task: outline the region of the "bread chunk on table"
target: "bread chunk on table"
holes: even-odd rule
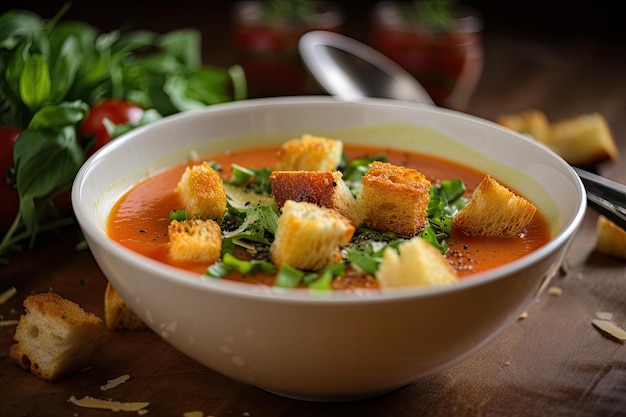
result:
[[[517,195],[490,176],[486,175],[474,192],[472,198],[468,204],[460,210],[453,220],[453,226],[458,228],[470,236],[509,237],[519,235],[535,215],[537,209],[531,202],[521,196]]]
[[[374,161],[366,174],[362,177],[362,190],[357,198],[364,216],[363,223],[376,230],[392,232],[405,237],[411,237],[417,234],[428,225],[427,210],[430,199],[430,181],[421,173],[414,169],[392,165],[384,162]]]
[[[604,216],[600,215],[597,220],[596,233],[597,231],[596,244],[596,251],[600,254],[612,257],[617,259],[626,260],[626,231]]]
[[[62,377],[78,371],[88,365],[92,352],[103,342],[106,331],[102,319],[90,313],[86,312],[77,304],[64,298],[54,292],[49,292],[28,296],[23,303],[26,311],[20,318],[15,332],[14,339],[17,343],[11,346],[9,355],[11,359],[36,376],[52,383]]]
[[[305,134],[300,138],[292,139],[282,144],[277,154],[277,161],[274,169],[280,171],[335,171],[338,167],[341,161],[343,149],[343,144],[341,141],[328,138],[315,136],[309,134]]]
[[[126,303],[114,287],[108,282],[105,290],[104,305],[105,325],[110,330],[144,331],[150,329],[143,321]]]
[[[278,220],[278,226],[274,241],[270,247],[271,261],[279,268],[283,265],[287,264],[299,269],[308,270],[316,270],[341,261],[341,255],[340,248],[349,244],[354,233],[355,229],[349,220],[336,211],[325,207],[320,207],[312,203],[289,200],[284,203],[282,213]]]
[[[287,200],[292,200],[298,202],[303,201],[336,210],[350,220],[356,228],[362,223],[362,214],[356,199],[343,179],[341,171],[273,171],[270,177],[272,192],[278,207],[282,208]]]

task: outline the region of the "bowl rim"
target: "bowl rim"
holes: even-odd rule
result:
[[[374,98],[346,101],[330,96],[285,96],[253,99],[216,104],[200,109],[190,110],[172,115],[129,131],[100,149],[85,161],[75,177],[71,192],[72,203],[78,223],[85,237],[116,258],[132,264],[146,273],[168,281],[175,281],[177,285],[189,286],[196,290],[220,292],[225,295],[268,300],[286,303],[360,303],[385,302],[443,295],[483,285],[489,282],[503,279],[549,257],[563,245],[568,246],[582,222],[586,209],[586,198],[583,184],[573,169],[560,156],[541,144],[525,136],[482,118],[457,111],[424,104],[395,100]],[[370,106],[395,106],[404,108],[411,107],[423,112],[445,113],[453,117],[465,119],[473,123],[486,124],[516,137],[552,155],[572,181],[578,195],[579,204],[570,222],[566,224],[544,245],[528,255],[502,266],[479,273],[449,286],[409,287],[380,291],[365,290],[347,293],[343,291],[313,291],[306,289],[285,289],[199,276],[195,273],[160,262],[134,252],[108,237],[105,232],[93,222],[89,221],[85,211],[91,209],[81,205],[81,193],[95,162],[103,158],[112,150],[122,146],[135,137],[158,128],[165,123],[199,117],[209,113],[252,107],[293,104],[327,104],[340,103]]]

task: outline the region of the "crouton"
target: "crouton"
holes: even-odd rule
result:
[[[598,253],[618,259],[626,260],[626,231],[614,223],[604,216],[600,215],[597,222],[596,231],[597,236],[596,241],[596,250]]]
[[[305,270],[316,270],[341,261],[341,255],[340,248],[349,244],[356,229],[349,220],[334,210],[306,202],[296,202],[292,200],[287,200],[283,207],[282,213],[278,220],[278,225],[274,241],[270,248],[271,261],[279,268],[283,265],[287,264],[293,267]]]
[[[141,331],[146,330],[149,328],[136,313],[128,306],[114,287],[108,282],[105,290],[104,303],[104,317],[106,327],[110,330],[118,330]]]
[[[399,253],[394,249],[390,248],[386,249],[383,255],[383,261],[375,275],[381,288],[421,286],[449,285],[458,282],[455,270],[437,249],[421,237],[416,236],[407,241],[400,244],[398,248]]]
[[[515,131],[528,134],[551,149],[571,165],[580,166],[589,166],[607,160],[618,160],[619,152],[607,122],[600,114],[596,113],[581,115],[556,122],[551,124],[544,113],[535,109],[529,109],[518,114],[502,115],[495,118],[498,123]]]
[[[549,140],[551,134],[550,132],[551,128],[550,123],[545,113],[536,109],[528,109],[518,114],[504,115],[499,116],[496,120],[498,123],[517,132],[527,134],[531,136],[536,140],[540,142],[545,142]]]
[[[474,236],[510,237],[522,233],[523,229],[532,219],[536,211],[536,207],[523,197],[517,195],[499,183],[489,175],[486,175],[474,192],[472,198],[468,204],[460,210],[453,220],[453,225],[469,235]]]
[[[617,160],[619,156],[617,147],[606,120],[598,113],[583,115],[563,120],[552,124],[550,140],[546,141],[546,145],[570,164],[577,166],[590,166],[606,160]]]
[[[387,163],[375,161],[362,179],[362,190],[357,199],[364,216],[363,223],[376,230],[393,232],[401,236],[410,237],[417,234],[428,225],[427,210],[430,199],[430,181],[422,174],[414,169],[397,166]]]
[[[196,217],[202,219],[211,219],[221,224],[224,216],[227,210],[226,193],[223,186],[223,182],[220,176],[206,161],[201,164],[195,165],[186,169],[181,178],[175,190],[179,195],[189,218]]]
[[[29,371],[34,375],[46,381],[53,382],[62,377],[78,371],[87,366],[94,350],[103,342],[106,330],[101,319],[93,314],[85,312],[79,305],[52,292],[28,296],[23,303],[27,311],[20,318],[15,332],[14,339],[17,343],[11,346],[9,356],[24,369]]]
[[[343,180],[341,171],[273,171],[270,178],[272,193],[278,207],[282,208],[287,199],[298,202],[303,201],[336,210],[350,220],[355,227],[359,226],[362,220],[362,216],[357,201]]]
[[[335,171],[338,167],[341,161],[343,148],[343,143],[337,140],[305,134],[301,138],[289,140],[282,145],[277,154],[277,158],[275,170],[282,171]]]
[[[222,238],[221,229],[218,223],[213,220],[208,220],[192,219],[194,220],[177,221],[175,220],[171,221],[168,227],[168,233],[170,241],[169,250],[169,255],[171,259],[181,262],[215,263],[219,258],[221,253],[222,243]]]

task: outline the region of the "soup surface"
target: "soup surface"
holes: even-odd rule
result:
[[[161,262],[202,274],[207,270],[208,264],[174,262],[168,255],[169,247],[168,229],[170,211],[184,208],[174,190],[187,166],[198,164],[202,160],[196,160],[169,168],[137,184],[118,201],[109,216],[108,233],[111,238],[134,251]],[[450,250],[444,255],[456,270],[460,279],[500,266],[524,256],[537,249],[550,239],[549,227],[543,216],[538,211],[522,235],[511,238],[470,237],[453,227],[447,242]],[[344,144],[344,150],[349,160],[383,154],[391,164],[415,169],[422,173],[434,184],[442,180],[460,178],[466,186],[465,196],[469,198],[486,173],[429,156],[389,149]],[[201,159],[216,162],[223,167],[222,176],[226,181],[230,177],[230,164],[253,168],[273,167],[278,147],[268,147],[220,153]],[[334,283],[333,288],[348,289],[354,287],[377,287],[376,280],[371,277],[349,276]],[[224,278],[271,285],[276,277],[272,274],[257,274],[249,277],[234,273]]]

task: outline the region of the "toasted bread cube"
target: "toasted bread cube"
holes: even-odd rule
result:
[[[596,231],[597,236],[596,243],[596,250],[598,253],[618,259],[626,260],[626,230],[624,230],[604,216],[600,215],[597,222]]]
[[[275,170],[282,171],[335,171],[338,167],[341,161],[343,148],[343,143],[337,140],[305,134],[301,138],[289,140],[282,145],[278,152]]]
[[[282,213],[278,220],[278,226],[274,241],[270,247],[271,260],[278,268],[286,264],[299,269],[308,270],[316,270],[341,261],[341,255],[340,248],[349,244],[354,233],[355,228],[349,220],[334,210],[306,202],[298,202],[291,200],[287,200],[283,207]]]
[[[108,282],[105,290],[104,303],[104,317],[106,327],[110,330],[117,330],[140,331],[147,330],[148,327],[142,320],[125,302],[121,296],[113,286]]]
[[[430,181],[422,174],[414,169],[392,165],[393,164],[375,161],[362,179],[362,190],[358,197],[358,201],[364,214],[364,224],[376,230],[393,232],[401,236],[410,237],[417,234],[428,225],[427,210],[430,199]]]
[[[421,237],[416,236],[407,241],[400,244],[398,248],[399,254],[395,249],[389,248],[384,251],[382,263],[375,274],[381,288],[420,286],[451,285],[457,282],[456,272],[441,252]]]
[[[545,113],[536,109],[528,109],[518,114],[504,115],[499,116],[496,120],[498,123],[517,132],[527,134],[531,136],[536,140],[540,142],[544,142],[548,141],[551,134],[551,125]]]
[[[570,164],[578,166],[589,166],[607,160],[617,160],[619,156],[617,147],[607,122],[599,113],[593,113],[563,120],[552,124],[550,139],[544,143]]]
[[[17,343],[11,346],[9,356],[23,368],[30,371],[34,375],[46,381],[53,382],[62,377],[81,370],[88,365],[92,353],[103,341],[106,334],[106,330],[101,319],[93,314],[86,312],[77,304],[64,298],[54,292],[49,292],[28,296],[23,303],[27,311],[20,318],[15,332],[14,339]]]
[[[534,205],[523,197],[517,195],[494,179],[490,175],[486,175],[475,190],[471,200],[453,219],[453,225],[469,235],[475,236],[510,237],[520,234],[534,216],[537,209]]]
[[[170,239],[169,254],[170,258],[176,261],[183,262],[212,263],[216,262],[220,257],[222,245],[222,238],[221,229],[218,223],[213,220],[208,220],[192,219],[194,220],[177,221],[175,220],[171,221],[168,227],[168,234]]]
[[[212,219],[221,224],[227,209],[226,193],[223,186],[223,182],[218,172],[213,169],[206,161],[201,164],[195,165],[187,168],[183,174],[175,190],[179,195],[182,202],[186,209],[189,218],[196,217],[202,219]]]
[[[352,193],[342,178],[342,173],[338,171],[273,171],[270,177],[273,196],[279,208],[282,208],[287,200],[292,200],[298,202],[303,201],[315,204],[319,206],[334,209],[351,221],[355,227],[359,226],[362,220],[360,207]]]

